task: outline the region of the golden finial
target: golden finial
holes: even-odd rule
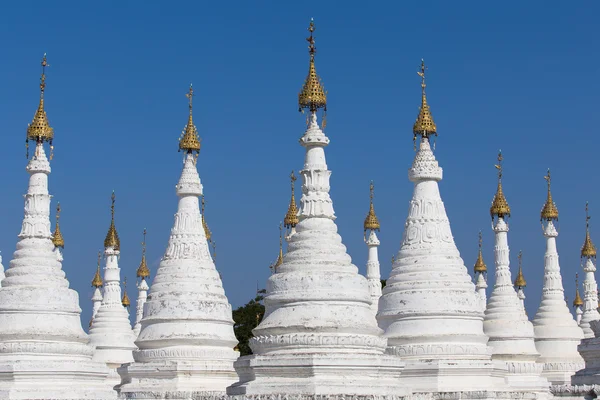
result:
[[[426,137],[433,135],[437,136],[437,131],[429,106],[427,102],[425,88],[426,88],[425,77],[425,72],[427,69],[423,59],[420,68],[420,69],[417,73],[421,78],[422,98],[422,102],[417,119],[416,120],[413,127],[413,140],[416,140],[416,136],[419,135]]]
[[[484,262],[482,254],[482,233],[480,230],[479,235],[479,249],[478,256],[476,262],[474,266],[474,272],[477,273],[482,273],[487,272],[487,268],[485,263]]]
[[[213,263],[216,263],[216,254],[217,256],[216,249],[216,241],[212,241],[211,244],[212,244],[213,252]]]
[[[550,169],[548,169],[547,175],[543,177],[547,182],[547,198],[546,202],[543,207],[541,213],[541,220],[549,221],[554,220],[558,221],[558,210],[552,198],[551,191],[551,180]]]
[[[184,129],[180,138],[179,143],[179,151],[183,150],[187,153],[191,153],[195,152],[198,154],[200,150],[201,145],[196,126],[194,125],[193,120],[192,112],[193,106],[193,89],[191,83],[190,85],[189,91],[186,95],[189,101],[189,115],[187,124]]]
[[[313,33],[315,29],[312,18],[309,27],[310,36],[307,38],[310,58],[308,75],[303,86],[301,91],[298,96],[299,108],[301,112],[306,108],[311,112],[316,112],[319,108],[323,108],[326,112],[326,93],[322,85],[321,80],[317,74],[314,60],[316,51],[315,42],[313,37]]]
[[[209,228],[205,220],[205,215],[204,217],[205,211],[205,202],[204,195],[202,195],[201,200],[201,204],[202,224],[205,234],[206,238],[210,243],[212,238],[212,233]]]
[[[392,255],[391,262],[392,268],[396,260],[394,255],[393,257]]]
[[[150,272],[146,261],[146,234],[147,232],[145,228],[143,232],[142,253],[142,257],[141,262],[138,268],[136,273],[137,277],[144,279],[149,277],[150,276]]]
[[[64,239],[60,230],[59,224],[60,212],[61,212],[60,203],[57,203],[56,216],[56,224],[54,233],[52,238],[52,242],[56,248],[57,247],[64,248],[65,242],[64,244]]]
[[[495,166],[498,171],[498,184],[497,191],[494,197],[490,211],[493,220],[494,216],[496,216],[500,218],[504,218],[510,215],[510,208],[505,197],[503,193],[502,186],[502,176],[503,172],[502,165],[503,157],[501,151],[499,151],[498,156],[498,162]]]
[[[98,253],[97,269],[96,272],[92,281],[92,287],[99,288],[103,286],[103,282],[100,273],[101,256],[102,257],[100,250]]]
[[[295,200],[295,182],[297,179],[293,170],[290,175],[291,185],[291,198],[289,206],[286,214],[284,220],[284,224],[287,229],[290,229],[296,226],[299,222],[298,211]]]
[[[125,276],[123,283],[124,288],[123,289],[122,304],[123,306],[128,308],[130,305],[130,300],[127,294],[126,287],[127,283],[127,279]]]
[[[369,211],[364,221],[364,234],[366,240],[366,230],[372,230],[380,231],[380,224],[374,210],[373,198],[374,196],[374,184],[372,180],[370,183],[370,206]]]
[[[52,159],[52,151],[53,147],[52,143],[54,135],[53,128],[50,127],[44,107],[44,94],[46,85],[45,82],[46,78],[45,73],[45,68],[49,65],[46,58],[46,54],[45,52],[41,62],[42,72],[40,82],[40,101],[37,109],[34,115],[32,122],[28,125],[26,139],[27,157],[28,159],[28,146],[29,140],[35,141],[37,144],[46,141],[51,145],[51,154],[50,159]]]
[[[108,232],[104,241],[104,248],[112,247],[114,250],[119,251],[120,249],[120,240],[118,234],[116,230],[114,221],[115,203],[115,193],[113,190],[111,198],[111,223]]]
[[[514,285],[516,287],[520,289],[526,287],[526,281],[523,274],[522,267],[522,251],[520,251],[518,256],[519,266],[518,274],[515,280]]]
[[[586,233],[585,237],[584,244],[581,249],[581,258],[596,258],[597,251],[595,246],[591,240],[589,229],[589,222],[590,218],[588,211],[588,202],[586,202]]]
[[[578,279],[578,273],[576,273],[576,293],[575,298],[573,302],[573,307],[579,307],[583,305],[584,305],[584,303],[581,297],[579,292]]]
[[[283,261],[283,244],[282,246],[283,240],[283,235],[282,231],[283,227],[281,223],[279,225],[280,234],[279,241],[279,252],[278,257],[275,264],[275,269],[282,265]]]

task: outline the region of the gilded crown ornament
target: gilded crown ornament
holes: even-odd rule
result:
[[[290,175],[291,185],[291,198],[287,212],[284,219],[284,226],[288,229],[294,228],[299,222],[298,214],[298,210],[295,199],[295,182],[297,179],[293,170]]]
[[[479,245],[478,256],[476,262],[474,266],[474,272],[477,273],[483,273],[487,272],[487,267],[485,263],[484,262],[482,254],[482,233],[480,230],[479,235]]]
[[[107,248],[111,247],[118,252],[120,249],[120,240],[117,232],[115,226],[114,218],[115,210],[115,192],[113,191],[111,198],[111,223],[104,242],[104,247]]]
[[[126,287],[127,283],[127,279],[125,276],[123,283],[123,295],[121,301],[123,307],[129,308],[131,303],[127,293]]]
[[[498,162],[495,166],[498,171],[498,184],[497,191],[494,197],[490,211],[492,219],[496,216],[500,218],[510,217],[510,208],[508,204],[502,189],[502,176],[503,172],[502,165],[503,157],[501,151],[498,154]]]
[[[304,109],[308,109],[312,114],[322,107],[326,113],[327,107],[326,93],[324,89],[320,78],[317,74],[315,66],[315,60],[316,49],[313,34],[315,30],[314,22],[312,18],[308,29],[310,36],[306,39],[309,44],[308,48],[310,58],[308,75],[298,96],[299,111],[302,113]]]
[[[55,230],[52,237],[52,242],[56,248],[57,247],[64,248],[65,242],[64,244],[64,239],[60,230],[59,224],[60,212],[61,212],[60,203],[57,204],[56,215],[56,223]]]
[[[526,281],[523,274],[522,267],[522,251],[520,251],[518,257],[519,263],[519,267],[518,274],[515,280],[514,285],[516,287],[520,289],[526,287]]]
[[[578,277],[578,273],[576,273],[576,293],[575,298],[573,302],[573,307],[580,307],[584,305],[584,303],[581,297],[579,292]]]
[[[373,197],[374,199],[374,184],[372,180],[370,183],[370,207],[367,215],[364,221],[363,227],[364,229],[364,235],[366,240],[366,234],[367,230],[376,231],[380,231],[380,224],[374,210]]]
[[[425,73],[427,69],[423,60],[422,59],[420,69],[417,73],[421,78],[422,98],[422,102],[420,107],[418,116],[413,127],[413,141],[416,141],[417,134],[423,137],[428,137],[432,135],[437,136],[437,130],[427,101],[425,87],[426,89],[425,77]]]
[[[275,263],[275,270],[283,264],[283,244],[282,246],[283,240],[283,233],[282,231],[283,227],[281,223],[280,222],[279,228],[280,232],[279,239],[279,250],[278,257]]]
[[[205,214],[205,202],[204,195],[202,195],[201,200],[201,205],[202,225],[205,233],[206,239],[207,241],[211,242],[212,237],[212,233],[209,228],[206,222],[204,214]]]
[[[46,54],[45,52],[41,62],[42,72],[40,82],[40,101],[37,109],[34,115],[32,122],[28,125],[26,139],[27,158],[29,158],[29,154],[28,149],[30,140],[38,143],[49,142],[51,149],[50,160],[53,156],[53,143],[54,132],[52,127],[50,127],[44,107],[44,96],[46,84],[45,68],[49,66],[47,62]]]
[[[144,229],[143,234],[142,251],[142,255],[141,262],[136,272],[137,277],[144,279],[149,277],[150,275],[150,271],[147,265],[146,256],[146,233],[147,233],[146,229]]]
[[[551,191],[551,180],[550,169],[549,168],[547,174],[544,178],[547,182],[547,199],[541,211],[541,221],[551,221],[553,220],[558,221],[558,210],[552,198]]]
[[[98,253],[97,267],[96,272],[93,279],[91,283],[92,287],[99,288],[103,286],[103,283],[100,272],[100,268],[101,260],[102,256],[100,250]]]
[[[586,233],[584,243],[581,249],[581,258],[596,258],[597,252],[596,248],[591,239],[589,231],[589,222],[590,218],[588,210],[588,202],[586,202]]]
[[[185,95],[188,99],[189,103],[189,114],[188,121],[180,137],[179,142],[179,151],[183,151],[187,153],[191,153],[196,152],[196,156],[198,155],[201,146],[199,137],[197,129],[193,122],[193,91],[192,85],[190,85],[189,92]]]

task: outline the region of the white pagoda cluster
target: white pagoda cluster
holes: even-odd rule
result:
[[[188,121],[178,141],[184,164],[176,189],[178,204],[166,249],[152,282],[146,256],[146,229],[142,246],[142,258],[136,272],[138,293],[135,312],[129,313],[130,299],[121,284],[120,242],[115,223],[115,195],[113,191],[110,224],[91,284],[93,289],[89,335],[82,329],[78,294],[70,288],[62,267],[65,243],[59,224],[60,204],[56,209],[56,227],[51,233],[49,180],[54,134],[44,110],[46,56],[42,60],[41,101],[27,132],[27,142],[35,145],[27,166],[29,180],[21,230],[13,257],[5,272],[0,256],[0,399],[89,399],[300,400],[543,400],[558,397],[568,400],[597,398],[600,394],[600,318],[596,277],[596,248],[592,242],[586,205],[586,233],[581,255],[583,274],[583,299],[577,287],[573,315],[566,303],[558,252],[558,209],[552,198],[550,170],[546,176],[548,194],[540,215],[545,246],[542,298],[531,321],[525,309],[525,279],[520,251],[516,280],[512,280],[508,232],[511,210],[504,193],[502,155],[498,154],[498,183],[490,210],[494,240],[494,267],[488,276],[480,232],[478,253],[471,277],[456,245],[439,186],[444,174],[434,154],[437,129],[426,97],[425,64],[421,62],[421,106],[412,130],[416,154],[407,175],[414,186],[399,247],[388,279],[382,283],[378,250],[380,225],[374,206],[374,184],[370,184],[370,205],[363,227],[368,256],[364,277],[352,262],[337,228],[325,149],[331,141],[324,131],[328,97],[315,68],[314,22],[309,25],[309,72],[298,98],[300,111],[307,112],[307,127],[299,141],[303,148],[302,195],[297,207],[294,192],[296,176],[291,173],[291,200],[280,230],[279,253],[267,282],[262,321],[258,316],[249,345],[253,353],[240,357],[231,307],[209,246],[213,241],[204,217],[203,187],[197,168],[201,142],[193,118],[193,91],[190,85]]]

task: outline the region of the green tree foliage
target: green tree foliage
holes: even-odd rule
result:
[[[266,290],[263,289],[258,291],[256,297],[243,306],[239,307],[233,311],[234,331],[236,337],[239,343],[238,346],[241,356],[252,354],[252,352],[249,346],[249,340],[253,337],[252,330],[261,322],[264,315],[265,309],[263,301]]]
[[[381,282],[382,290],[386,285],[386,280],[382,279],[380,280]]]

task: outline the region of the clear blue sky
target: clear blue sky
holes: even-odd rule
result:
[[[390,273],[390,259],[399,247],[412,187],[406,176],[414,155],[411,129],[419,106],[420,87],[416,70],[422,57],[428,65],[428,97],[439,132],[436,153],[445,174],[440,186],[457,244],[470,271],[476,258],[478,230],[484,230],[485,259],[493,274],[493,240],[488,209],[496,187],[495,157],[500,147],[505,157],[505,192],[513,211],[509,235],[513,275],[517,267],[517,252],[523,250],[528,312],[533,317],[540,299],[545,245],[538,217],[546,195],[543,177],[548,167],[553,168],[554,196],[561,214],[559,244],[564,281],[570,302],[574,298],[574,273],[579,270],[579,250],[584,238],[584,203],[590,201],[592,236],[600,245],[600,191],[596,182],[598,138],[597,113],[600,88],[600,56],[597,52],[599,3],[551,2],[344,2],[344,8],[333,2],[306,3],[298,2],[20,2],[3,3],[0,12],[0,35],[3,39],[0,67],[0,120],[2,124],[0,168],[2,172],[0,248],[7,268],[20,227],[27,180],[24,138],[37,104],[41,55],[48,52],[47,111],[56,136],[50,190],[63,209],[61,224],[66,241],[64,268],[73,288],[79,292],[85,326],[89,320],[96,256],[109,226],[111,190],[117,191],[116,222],[122,245],[121,267],[133,302],[137,294],[133,283],[140,256],[143,227],[148,229],[148,258],[153,274],[166,246],[176,207],[175,186],[182,166],[176,143],[187,116],[186,90],[192,81],[196,90],[195,119],[203,144],[198,164],[207,200],[206,217],[217,243],[217,265],[231,303],[237,307],[253,296],[257,285],[263,288],[278,247],[278,224],[288,207],[290,170],[302,168],[304,152],[297,140],[304,130],[304,117],[297,112],[297,94],[307,73],[306,29],[310,17],[316,18],[317,69],[328,91],[328,165],[333,172],[331,193],[341,234],[356,265],[364,272],[367,252],[362,237],[362,223],[368,208],[368,181],[376,183],[376,210],[382,224],[380,253],[384,278]]]

